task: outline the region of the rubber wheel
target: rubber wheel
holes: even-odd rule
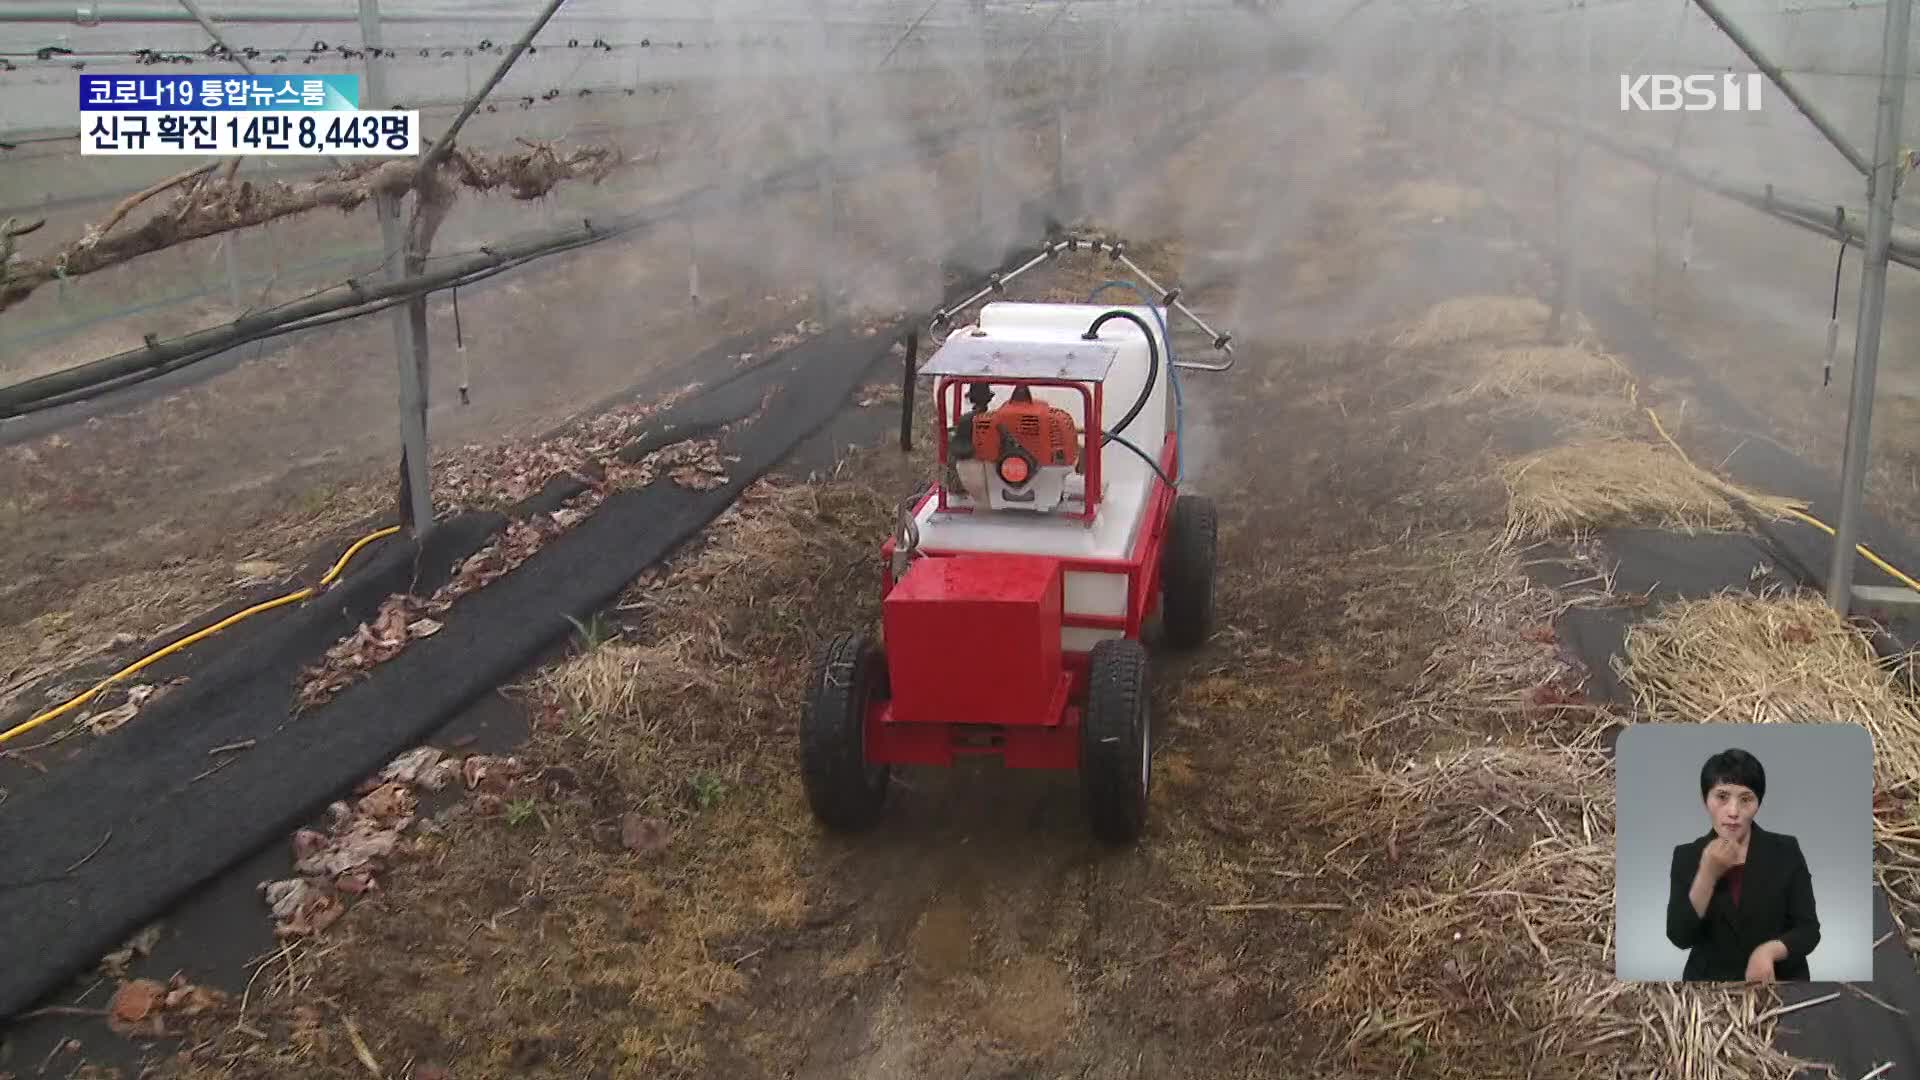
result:
[[[1134,639],[1111,639],[1097,643],[1090,654],[1089,686],[1081,730],[1081,784],[1085,809],[1093,834],[1104,842],[1117,845],[1131,844],[1143,833],[1147,819],[1151,774],[1151,733],[1149,659],[1144,645]]]
[[[1177,648],[1186,649],[1202,645],[1212,633],[1217,542],[1217,514],[1212,501],[1202,496],[1181,494],[1174,503],[1162,556],[1161,579],[1162,624],[1168,641]]]
[[[890,781],[889,766],[868,764],[865,754],[864,729],[869,704],[890,695],[883,655],[864,634],[844,633],[827,642],[816,655],[800,725],[802,782],[813,814],[827,828],[841,832],[858,832],[872,827],[879,820]]]

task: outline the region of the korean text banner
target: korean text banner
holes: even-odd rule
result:
[[[248,112],[235,113],[187,112],[118,112],[90,111],[82,116],[81,149],[82,155],[168,155],[257,156],[412,157],[422,152],[418,110],[352,111],[322,114],[313,112]]]
[[[359,75],[277,76],[217,75],[127,75],[81,75],[80,104],[81,111],[142,111],[165,112],[198,111],[262,111],[283,112],[356,110],[359,102]]]

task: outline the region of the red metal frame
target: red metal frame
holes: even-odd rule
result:
[[[963,722],[913,722],[894,718],[890,700],[872,702],[864,729],[867,760],[875,764],[950,766],[962,756],[1000,756],[1007,767],[1073,769],[1079,767],[1079,723],[1086,690],[1089,653],[1062,648],[1060,656],[1062,672],[1052,706],[1027,722],[987,726]],[[1127,576],[1126,614],[1119,616],[1062,614],[1061,626],[1122,631],[1127,638],[1139,639],[1144,622],[1154,613],[1159,590],[1161,557],[1175,492],[1156,478],[1138,533],[1127,556],[1115,560],[993,554],[989,558],[1042,559],[1059,564],[1063,592],[1068,572],[1122,573]],[[897,585],[891,566],[898,542],[891,535],[881,544],[883,601]],[[1179,450],[1174,433],[1167,433],[1159,456],[1161,469],[1171,476],[1177,467]],[[980,557],[980,553],[923,548],[917,554],[929,558],[968,556]],[[915,515],[943,495],[943,484],[939,483],[913,507]],[[1089,488],[1093,488],[1100,453],[1089,466]],[[943,436],[939,452],[944,465],[946,448]]]
[[[961,411],[961,395],[964,388],[976,384],[1057,387],[1075,390],[1081,395],[1087,410],[1083,415],[1082,433],[1099,430],[1094,418],[1103,415],[1103,383],[1093,383],[1090,390],[1087,384],[1065,379],[1012,379],[990,376],[955,376],[942,383],[936,395],[937,421],[936,428],[937,464],[943,476],[949,460],[949,433],[948,390],[952,391],[953,415],[957,417]],[[1092,524],[1100,497],[1101,454],[1088,454],[1084,511],[1072,516]],[[948,503],[945,483],[936,483],[935,492],[940,512],[971,513],[974,507],[953,507]]]

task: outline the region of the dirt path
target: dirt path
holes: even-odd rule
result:
[[[1191,484],[1221,503],[1221,636],[1197,654],[1156,661],[1156,821],[1151,838],[1137,850],[1109,853],[1088,841],[1072,776],[978,767],[914,771],[897,785],[884,827],[868,838],[822,842],[802,876],[811,915],[799,929],[764,941],[739,963],[749,988],[700,1033],[701,1074],[824,1077],[1212,1077],[1290,1071],[1320,1057],[1333,1029],[1300,1020],[1369,876],[1341,869],[1323,823],[1309,818],[1288,778],[1352,723],[1413,693],[1423,664],[1443,640],[1442,624],[1411,597],[1404,614],[1362,580],[1393,540],[1419,524],[1490,525],[1502,506],[1486,487],[1423,501],[1441,472],[1482,452],[1481,432],[1428,418],[1382,427],[1365,420],[1418,400],[1424,384],[1383,371],[1384,348],[1357,345],[1329,356],[1268,330],[1243,346],[1242,368],[1226,379],[1187,378],[1188,423],[1208,452]],[[1219,234],[1184,234],[1182,247],[1211,251],[1263,212],[1257,203],[1289,143],[1254,138],[1236,204],[1217,204]],[[1197,303],[1216,311],[1229,297],[1197,289]],[[1410,547],[1393,553],[1424,561],[1431,553]],[[1410,299],[1383,288],[1375,302]],[[1446,598],[1428,593],[1432,615]]]
[[[1218,648],[1156,664],[1159,836],[1139,850],[1113,854],[1090,843],[1081,818],[1074,776],[1009,770],[984,762],[949,770],[914,770],[896,785],[885,827],[867,838],[823,841],[803,878],[813,918],[799,931],[777,937],[749,962],[751,989],[699,1038],[709,1071],[816,1078],[1189,1075],[1197,1057],[1241,1059],[1299,1054],[1302,1034],[1272,1031],[1271,1021],[1293,1010],[1292,991],[1323,959],[1307,919],[1204,912],[1188,871],[1265,839],[1227,824],[1225,800],[1259,782],[1249,765],[1292,739],[1236,753],[1235,742],[1252,734],[1252,717],[1237,718],[1184,701],[1226,657]],[[1286,504],[1270,481],[1223,505],[1223,622],[1240,628],[1259,618],[1267,590],[1254,588],[1263,523]],[[1257,474],[1279,481],[1291,468],[1260,468],[1255,447],[1221,456],[1212,449],[1195,485],[1219,495],[1222,479]],[[1190,376],[1186,388],[1189,427],[1209,435],[1233,387]],[[1255,369],[1271,361],[1270,345],[1249,346]],[[1216,238],[1187,234],[1182,245],[1202,249]],[[1204,310],[1219,310],[1223,296],[1196,295]],[[728,1048],[752,1045],[760,1052],[734,1061]],[[1228,216],[1252,208],[1216,206]]]

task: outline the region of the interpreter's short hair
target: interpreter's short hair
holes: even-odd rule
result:
[[[1743,786],[1753,791],[1757,801],[1764,802],[1766,783],[1765,771],[1760,761],[1748,752],[1737,748],[1730,748],[1708,758],[1700,773],[1701,796],[1703,801],[1714,786],[1725,783]]]

